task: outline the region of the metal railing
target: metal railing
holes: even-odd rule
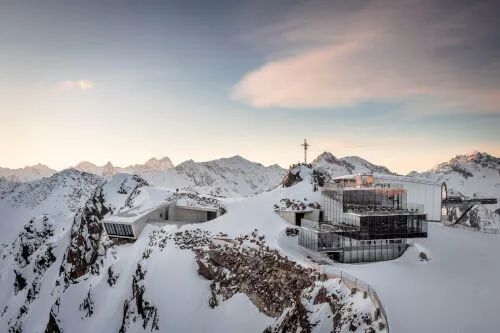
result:
[[[385,325],[386,332],[389,333],[389,326],[388,317],[384,307],[378,295],[374,289],[367,283],[362,280],[355,277],[341,270],[329,267],[328,271],[325,275],[327,279],[336,278],[340,278],[347,286],[351,288],[355,288],[361,292],[366,291],[372,300],[375,305],[380,311],[381,318]]]

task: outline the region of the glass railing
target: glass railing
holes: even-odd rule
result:
[[[420,204],[408,203],[402,207],[398,207],[379,205],[354,205],[348,204],[344,209],[344,213],[348,213],[364,215],[375,214],[413,214],[424,213],[424,205]]]
[[[331,183],[326,183],[323,188],[328,190],[329,188],[330,190],[337,189],[371,189],[369,188],[376,189],[404,189],[404,186],[402,184],[386,183],[371,183],[359,184],[352,182],[354,183],[341,183],[329,182]]]

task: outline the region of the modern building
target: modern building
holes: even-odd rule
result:
[[[322,193],[322,217],[319,222],[314,221],[303,218],[300,225],[299,236],[299,245],[318,252],[326,253],[334,260],[347,263],[391,260],[401,256],[407,248],[407,238],[427,237],[427,223],[429,216],[433,220],[441,218],[441,202],[442,184],[416,180],[411,178],[382,175],[350,175],[337,178],[324,186]]]
[[[221,207],[215,207],[203,205],[199,205],[192,201],[184,199],[178,199],[171,201],[167,201],[152,207],[144,208],[140,207],[135,207],[117,214],[108,216],[101,221],[108,236],[113,237],[133,239],[137,239],[147,222],[187,222],[196,223],[209,221],[219,217],[222,213]]]

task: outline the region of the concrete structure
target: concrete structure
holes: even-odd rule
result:
[[[183,199],[173,201],[167,201],[156,206],[147,208],[137,207],[121,212],[115,215],[107,216],[101,221],[108,236],[113,237],[133,239],[137,239],[147,222],[171,221],[176,222],[205,222],[216,218],[222,214],[219,208],[189,204]]]
[[[314,251],[326,253],[335,260],[347,263],[380,261],[393,259],[402,255],[407,247],[407,238],[427,237],[427,219],[428,213],[434,218],[441,215],[441,184],[424,181],[419,182],[407,177],[363,175],[349,175],[334,179],[331,183],[326,184],[322,192],[322,204],[323,214],[319,222],[303,219],[299,233],[299,244]]]
[[[315,221],[320,221],[321,210],[319,209],[307,208],[303,210],[291,210],[287,209],[279,210],[275,210],[276,215],[277,214],[290,224],[294,225],[301,226],[301,221],[304,219]]]
[[[101,221],[108,236],[133,239],[137,239],[147,222],[153,220],[164,220],[168,219],[168,213],[171,206],[175,205],[175,202],[166,202],[151,208],[141,210],[141,207],[137,207],[106,217]]]

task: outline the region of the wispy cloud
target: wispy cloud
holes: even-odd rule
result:
[[[67,90],[76,89],[80,89],[85,90],[92,89],[94,86],[92,82],[88,80],[83,80],[73,81],[67,80],[69,81],[61,81],[57,86],[58,90],[66,91]]]
[[[437,110],[454,109],[465,109],[472,112],[500,112],[500,48],[497,42],[500,37],[500,29],[493,13],[500,9],[491,1],[481,1],[468,4],[426,0],[379,0],[370,2],[352,2],[353,5],[325,6],[323,2],[294,9],[283,22],[255,33],[256,43],[267,50],[270,60],[258,68],[246,74],[235,86],[232,93],[233,98],[244,101],[256,107],[277,107],[292,108],[348,106],[371,100],[400,100],[411,101],[414,105],[413,110],[431,105]]]

